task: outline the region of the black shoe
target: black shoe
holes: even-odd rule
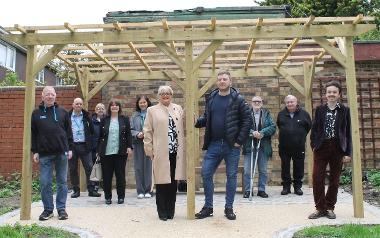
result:
[[[124,203],[124,199],[123,198],[119,198],[117,203],[119,204],[123,204]]]
[[[159,219],[163,221],[167,221],[168,218],[165,216],[159,216]]]
[[[71,198],[78,198],[80,195],[80,191],[78,190],[73,190],[75,191],[71,194]]]
[[[53,211],[44,210],[39,217],[40,222],[41,221],[44,221],[49,219],[53,217],[54,215],[53,216]]]
[[[112,204],[112,200],[111,199],[107,199],[106,198],[105,203],[108,205]]]
[[[336,219],[336,215],[333,210],[328,210],[327,209],[326,214],[325,216],[329,219]]]
[[[267,193],[264,191],[258,191],[257,196],[259,196],[263,198],[268,198],[269,197]]]
[[[68,215],[65,210],[66,209],[61,209],[59,210],[58,211],[58,219],[60,220],[64,220],[68,219]]]
[[[236,217],[235,213],[234,213],[232,208],[225,208],[224,212],[226,217],[227,217],[227,219],[231,220],[235,220],[236,218]]]
[[[281,192],[281,195],[286,195],[291,193],[290,188],[285,188],[285,186]]]
[[[326,211],[322,211],[316,210],[316,211],[309,215],[308,218],[309,219],[317,219],[321,217],[325,217],[327,213]]]
[[[196,219],[204,219],[204,218],[213,216],[213,208],[205,207],[203,207],[200,212],[196,213],[195,215]]]
[[[249,198],[250,192],[249,191],[245,191],[243,197],[244,198]]]
[[[94,191],[89,192],[88,195],[90,197],[101,197],[101,194],[94,190]]]
[[[302,192],[301,188],[294,188],[294,194],[299,195],[299,196],[303,195],[303,190]]]

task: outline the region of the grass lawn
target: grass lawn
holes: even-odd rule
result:
[[[348,225],[336,226],[325,226],[309,227],[295,233],[293,238],[380,238],[380,225],[368,225],[346,224]]]
[[[16,226],[11,226],[9,225],[0,227],[0,237],[13,238],[26,238],[24,237],[33,238],[45,238],[49,237],[60,238],[76,238],[80,237],[76,234],[58,229],[54,228],[46,227],[42,227],[35,224],[24,226],[23,226],[19,224],[14,225]]]

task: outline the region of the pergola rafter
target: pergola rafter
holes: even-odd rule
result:
[[[10,34],[0,35],[0,39],[17,43],[28,47],[26,94],[24,117],[23,192],[21,211],[21,219],[30,219],[30,151],[30,117],[34,102],[34,77],[40,68],[55,56],[74,70],[86,104],[104,86],[111,80],[172,80],[184,91],[186,114],[186,147],[188,191],[187,208],[188,218],[194,218],[195,202],[195,163],[199,157],[193,151],[199,151],[199,131],[193,127],[193,117],[199,113],[198,102],[214,84],[216,79],[217,69],[228,68],[233,77],[284,77],[300,94],[305,96],[306,111],[312,112],[311,89],[314,74],[321,68],[317,67],[325,60],[335,59],[346,70],[348,99],[352,121],[354,192],[354,217],[364,217],[361,182],[360,143],[357,112],[355,68],[353,45],[353,37],[375,28],[374,18],[360,15],[355,17],[322,17],[296,18],[222,20],[216,19],[193,21],[173,21],[169,22],[165,19],[156,22],[71,25],[67,23],[57,26],[19,26],[5,28]],[[37,60],[35,48],[39,45],[54,45],[51,49]],[[308,157],[309,183],[311,180],[311,153],[308,147]],[[70,50],[80,50],[80,55],[71,54]],[[208,79],[199,87],[198,79]],[[93,89],[89,88],[89,83],[96,83]],[[298,76],[303,76],[304,80],[300,81]]]

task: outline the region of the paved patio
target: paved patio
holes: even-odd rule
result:
[[[32,205],[31,221],[19,221],[19,210],[0,217],[0,224],[20,222],[22,224],[36,223],[42,225],[58,227],[78,233],[83,237],[104,237],[108,238],[117,237],[176,237],[226,237],[230,238],[237,237],[257,237],[261,238],[280,237],[292,237],[293,232],[306,226],[325,224],[357,223],[366,224],[380,224],[380,209],[365,203],[365,218],[359,219],[353,217],[352,195],[340,190],[338,197],[338,203],[336,208],[337,220],[331,220],[324,218],[316,220],[310,220],[306,218],[314,209],[312,194],[312,190],[304,187],[304,196],[299,196],[292,194],[285,196],[280,195],[281,187],[267,187],[267,193],[271,196],[267,199],[254,196],[252,201],[243,198],[241,193],[236,194],[234,208],[238,219],[234,221],[227,220],[223,214],[225,193],[215,193],[214,198],[214,217],[198,220],[187,220],[186,215],[186,194],[179,194],[177,198],[175,219],[164,222],[158,219],[156,211],[155,198],[147,199],[136,199],[135,190],[127,190],[125,204],[119,205],[113,199],[113,204],[109,206],[104,204],[104,197],[96,198],[88,197],[86,193],[82,193],[80,198],[74,199],[68,197],[67,210],[70,219],[63,221],[59,221],[56,212],[54,218],[44,222],[37,221],[42,209],[41,201]],[[196,212],[202,208],[204,198],[203,194],[196,194]]]

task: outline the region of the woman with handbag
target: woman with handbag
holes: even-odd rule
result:
[[[132,139],[134,151],[134,163],[137,197],[138,199],[147,198],[151,198],[152,182],[152,162],[146,155],[144,151],[144,147],[143,140],[144,136],[143,129],[147,108],[151,106],[151,102],[147,96],[138,96],[136,102],[136,111],[133,115],[131,119],[131,127]]]
[[[174,218],[177,187],[177,180],[184,180],[186,176],[186,161],[184,155],[184,142],[183,111],[181,106],[171,102],[172,100],[173,91],[170,86],[160,86],[158,92],[159,104],[148,108],[143,130],[144,134],[144,149],[146,154],[153,162],[153,171],[154,181],[156,185],[156,202],[159,219],[164,221]]]
[[[122,110],[120,102],[111,100],[109,104],[106,117],[101,120],[100,127],[100,132],[98,152],[101,159],[101,163],[102,167],[105,202],[109,206],[112,202],[112,181],[113,175],[115,172],[116,180],[116,184],[118,199],[118,204],[124,203],[126,182],[125,177],[125,168],[128,155],[132,153],[132,138],[129,118],[122,115]]]

